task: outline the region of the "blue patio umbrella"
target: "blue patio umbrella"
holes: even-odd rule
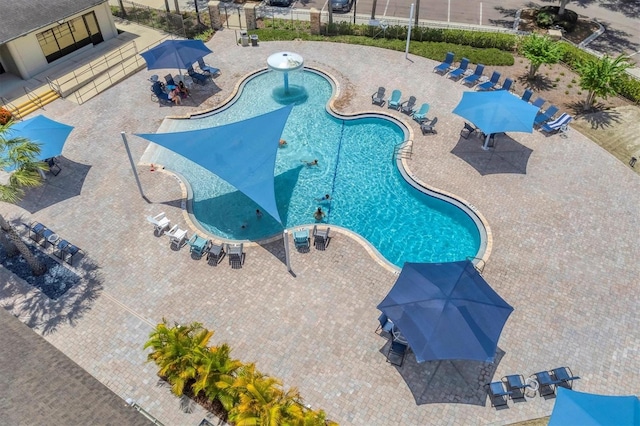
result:
[[[488,284],[469,260],[445,263],[405,263],[398,279],[388,294],[378,307],[394,324],[406,339],[414,353],[418,362],[441,360],[473,360],[485,362],[493,362],[497,348],[497,342],[506,321],[513,310]]]
[[[550,426],[603,426],[607,425],[616,426],[628,425],[633,426],[640,426],[640,400],[635,396],[614,396],[583,393],[558,387],[555,405],[548,424]]]
[[[7,134],[7,138],[23,137],[40,144],[41,151],[37,158],[39,160],[43,160],[61,155],[65,143],[73,127],[50,119],[42,115],[40,115],[27,120],[15,123],[11,126]]]
[[[484,147],[486,149],[491,134],[503,132],[522,132],[533,133],[534,118],[540,109],[511,94],[507,91],[501,91],[476,92],[468,91],[464,92],[461,100],[452,112],[470,121],[479,128],[487,135]]]
[[[147,69],[178,69],[187,68],[199,59],[213,52],[200,40],[166,40],[155,47],[141,54],[147,64]]]

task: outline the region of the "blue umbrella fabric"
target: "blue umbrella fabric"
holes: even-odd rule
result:
[[[533,133],[534,118],[540,109],[511,94],[507,91],[496,91],[476,92],[468,91],[464,92],[461,100],[452,112],[471,122],[487,135],[487,143],[490,134],[504,132],[522,132]]]
[[[222,178],[249,197],[282,225],[276,202],[274,181],[275,163],[281,135],[293,105],[288,106],[245,120],[216,127],[182,132],[151,134],[136,134],[187,158]]]
[[[640,425],[640,400],[635,396],[613,396],[584,393],[558,387],[555,405],[548,424],[550,426],[620,426],[624,425],[635,426]]]
[[[473,360],[485,362],[494,362],[498,340],[502,330],[513,308],[494,291],[475,268],[469,260],[445,263],[405,263],[398,279],[388,294],[378,307],[394,324],[404,336],[419,362],[441,360]]]
[[[157,46],[141,54],[147,64],[147,69],[176,69],[187,68],[199,59],[212,52],[204,43],[202,40],[166,40]]]
[[[61,155],[65,143],[69,135],[74,127],[49,119],[43,115],[39,115],[30,119],[12,124],[7,134],[7,138],[11,138],[24,137],[36,143],[40,144],[40,154],[36,157],[40,161]]]

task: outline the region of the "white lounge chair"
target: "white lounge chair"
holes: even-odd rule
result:
[[[548,122],[543,124],[540,128],[543,132],[552,133],[558,132],[562,134],[566,133],[568,129],[568,123],[572,120],[572,116],[571,116],[566,113],[564,113],[554,120]]]
[[[186,244],[187,231],[179,228],[178,225],[174,225],[166,234],[170,237],[171,247],[179,250],[182,246]]]
[[[170,225],[170,220],[166,217],[164,212],[162,212],[154,217],[150,216],[147,216],[147,221],[154,225],[154,233],[159,236],[163,234]]]

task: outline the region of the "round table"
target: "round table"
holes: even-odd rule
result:
[[[47,240],[50,244],[55,245],[59,238],[58,234],[54,233],[47,237]]]
[[[531,377],[530,377],[526,379],[525,380],[525,384],[526,386],[525,391],[525,395],[528,397],[535,397],[537,392],[539,388],[539,384],[537,380]]]
[[[406,339],[402,334],[400,330],[394,325],[392,329],[393,340],[394,340],[400,343],[407,345],[408,343]]]

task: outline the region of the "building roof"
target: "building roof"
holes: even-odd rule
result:
[[[0,0],[0,9],[2,12],[0,15],[0,43],[5,43],[21,36],[25,35],[82,11],[104,2],[107,0]]]

